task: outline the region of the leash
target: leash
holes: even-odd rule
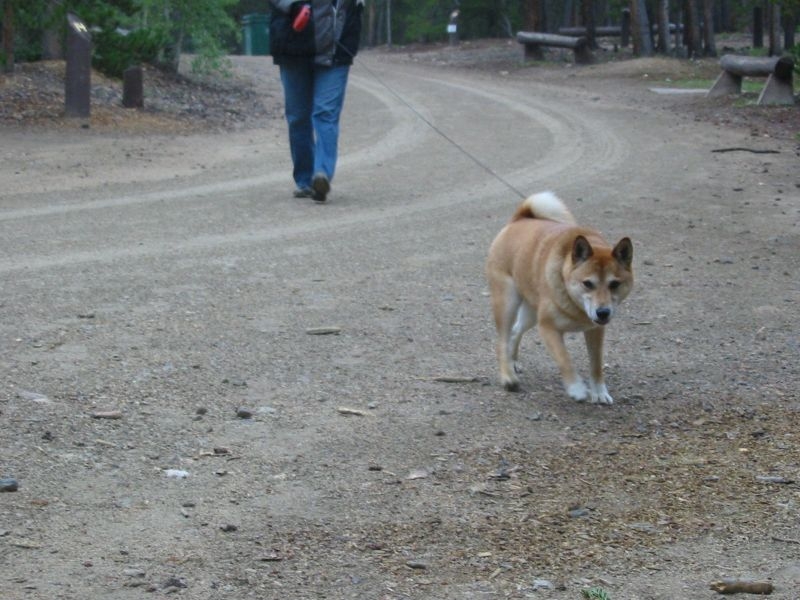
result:
[[[424,116],[409,102],[390,86],[366,65],[355,56],[337,40],[337,44],[344,52],[348,54],[359,67],[363,69],[385,89],[405,106],[424,123],[436,133],[481,168],[524,200],[527,196],[478,158],[467,150]]]

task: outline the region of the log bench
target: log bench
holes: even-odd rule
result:
[[[595,37],[620,37],[622,34],[622,26],[597,26],[595,29]],[[586,27],[562,27],[558,29],[558,34],[573,37],[580,37],[589,35]]]
[[[794,105],[793,76],[794,62],[791,57],[754,57],[734,55],[723,55],[720,60],[721,73],[706,96],[712,97],[731,94],[741,94],[742,77],[767,77],[767,81],[758,99],[758,104],[789,105]]]
[[[609,26],[597,26],[595,29],[595,37],[619,37],[623,35],[623,26],[618,26],[613,25]],[[560,27],[557,34],[578,37],[580,36],[588,36],[587,27],[578,26],[576,27]],[[683,31],[683,24],[678,25],[671,23],[668,25],[669,33],[673,34],[677,31]],[[651,25],[652,33],[657,34],[659,29],[657,24]]]
[[[517,32],[517,41],[524,45],[525,58],[528,59],[540,60],[544,58],[542,47],[552,47],[567,48],[573,50],[576,63],[583,64],[588,64],[592,62],[592,55],[588,45],[588,41],[586,37],[576,37],[534,32]]]

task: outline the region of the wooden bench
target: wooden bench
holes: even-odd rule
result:
[[[544,56],[542,49],[544,47],[552,47],[567,48],[573,50],[576,63],[583,64],[589,64],[594,60],[588,45],[588,41],[586,37],[576,37],[534,32],[517,32],[517,41],[524,45],[525,59],[542,60]]]
[[[767,81],[758,99],[758,104],[791,105],[795,104],[793,85],[793,79],[794,61],[789,57],[754,57],[734,55],[723,55],[720,60],[721,73],[706,96],[712,97],[731,94],[741,94],[742,77],[767,77]]]

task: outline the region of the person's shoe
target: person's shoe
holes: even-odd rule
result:
[[[298,198],[312,198],[314,195],[314,191],[309,187],[296,188],[293,193],[293,197]]]
[[[325,202],[330,189],[330,182],[327,176],[323,173],[318,173],[314,175],[311,186],[313,191],[313,200],[320,203]]]

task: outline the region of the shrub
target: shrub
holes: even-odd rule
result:
[[[131,66],[143,63],[154,63],[161,48],[165,45],[167,37],[164,32],[154,29],[140,29],[128,32],[116,29],[93,33],[94,52],[93,57],[93,66],[110,77],[122,77],[124,70]]]

